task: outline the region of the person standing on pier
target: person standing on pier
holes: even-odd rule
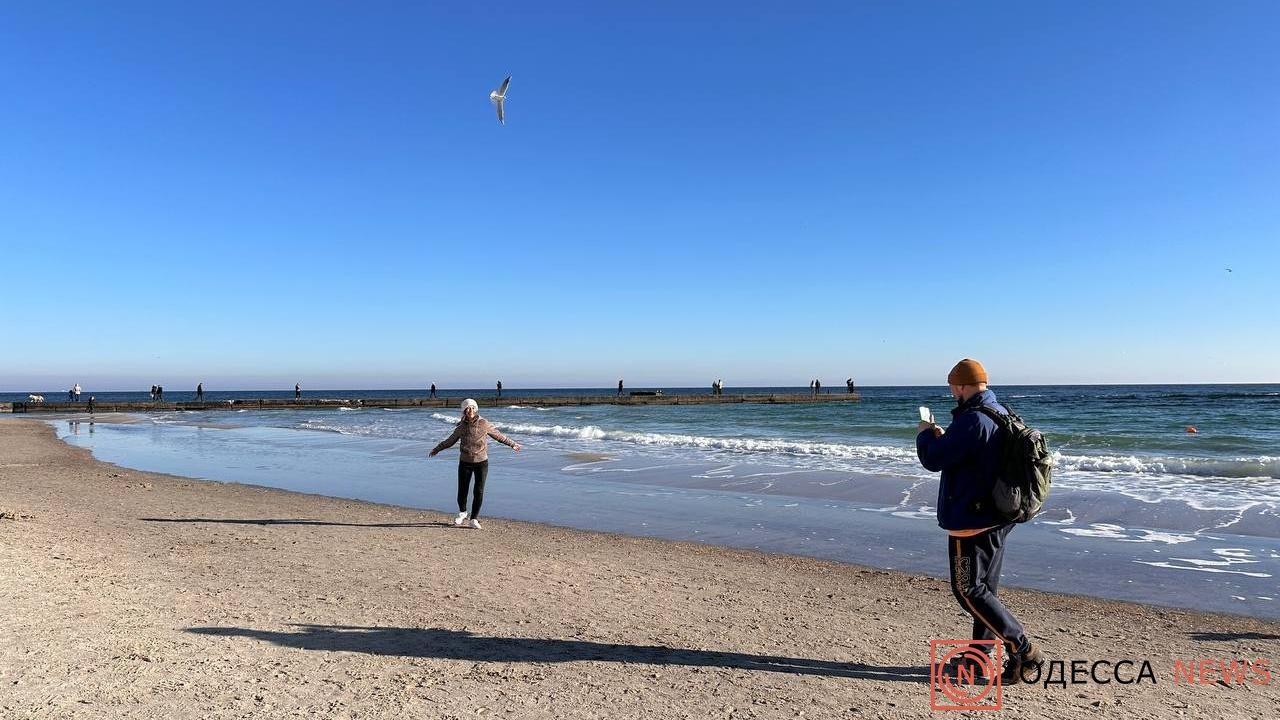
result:
[[[77,382],[73,388],[74,395],[74,399],[77,403],[79,401],[82,390],[81,386]]]
[[[501,398],[502,393],[502,388],[503,386],[500,380],[496,382],[497,397]]]
[[[195,394],[196,394],[196,400],[200,403],[203,399],[203,387],[202,383],[198,383]]]
[[[432,383],[430,387],[430,398],[437,398],[437,387],[435,383]]]
[[[299,400],[301,396],[300,382],[295,385],[295,400]]]
[[[93,414],[95,410],[95,399],[93,395],[91,395],[88,400],[88,404],[87,409],[90,414]]]
[[[617,394],[620,398],[624,393],[624,384],[622,379],[619,379],[617,387]]]
[[[461,526],[468,523],[467,501],[469,492],[471,496],[470,527],[481,530],[479,517],[488,469],[487,444],[490,437],[510,447],[516,452],[520,452],[521,446],[507,437],[478,413],[478,402],[468,398],[462,402],[462,418],[450,436],[433,448],[428,455],[431,457],[461,441],[458,480],[457,500],[459,512],[454,521],[454,525]]]
[[[847,393],[852,395],[854,391],[854,382],[852,378],[848,378],[846,381]]]

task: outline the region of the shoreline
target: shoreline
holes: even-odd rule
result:
[[[571,528],[801,556],[947,578],[946,558],[937,552],[945,537],[937,530],[931,505],[937,492],[937,479],[791,468],[748,462],[626,459],[598,460],[596,453],[546,451],[530,445],[518,458],[502,459],[485,506],[488,515]],[[1203,512],[1176,503],[1162,504],[1159,525],[1146,525],[1147,505],[1139,498],[1060,487],[1055,491],[1053,507],[1038,521],[1017,528],[1006,559],[1002,585],[1056,592],[1065,587],[1083,596],[1280,620],[1273,579],[1280,571],[1280,544],[1263,513]],[[335,432],[301,433],[289,428],[249,426],[229,432],[208,432],[215,424],[200,420],[165,424],[162,431],[125,431],[121,425],[99,424],[97,435],[72,421],[57,434],[74,446],[90,448],[100,459],[143,470],[429,510],[453,508],[454,474],[447,462],[425,460],[420,441]],[[255,448],[252,462],[245,462],[248,447]]]
[[[57,439],[47,422],[0,422],[0,509],[27,518],[0,521],[0,565],[11,581],[0,587],[0,602],[12,610],[0,636],[0,706],[14,717],[97,717],[104,708],[169,717],[286,717],[301,709],[325,715],[473,716],[481,709],[518,717],[705,717],[850,716],[874,709],[883,717],[928,717],[928,640],[965,636],[969,629],[944,580],[823,560],[494,519],[480,532],[451,528],[446,514],[246,485],[178,478],[109,465]],[[1056,718],[1111,707],[1128,717],[1267,716],[1280,700],[1276,684],[1238,688],[1174,684],[1170,658],[1280,658],[1280,624],[1253,618],[1173,609],[1013,588],[1002,594],[1053,658],[1151,658],[1162,681],[1154,686],[1082,685],[1065,692],[1030,685],[1005,688],[1005,707]]]

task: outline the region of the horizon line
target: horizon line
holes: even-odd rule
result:
[[[1081,382],[987,383],[990,388],[1009,387],[1109,387],[1132,386],[1233,386],[1280,385],[1280,382],[1255,381],[1163,382]],[[382,391],[393,392],[422,391],[429,392],[430,384],[420,387],[361,387],[302,389],[303,393],[339,392],[350,391],[369,392]],[[616,391],[616,386],[584,386],[534,385],[504,386],[503,392],[513,392],[519,390],[599,390]],[[625,387],[623,391],[653,389],[690,390],[707,389],[707,385],[644,384]],[[293,392],[293,387],[261,387],[204,389],[206,393],[227,392]],[[891,388],[946,387],[946,383],[888,384],[855,384],[853,388]],[[809,389],[807,385],[754,385],[726,386],[726,389],[735,388],[744,390],[782,388]],[[495,386],[477,387],[443,387],[437,383],[437,391],[496,392]],[[95,392],[142,392],[142,389],[119,389],[99,388]],[[30,394],[32,390],[12,390],[0,389],[0,394]],[[844,387],[844,383],[835,383],[824,387],[838,388]],[[40,390],[43,393],[67,392],[63,390]],[[195,392],[179,389],[171,392]]]

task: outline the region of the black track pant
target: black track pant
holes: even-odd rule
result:
[[[982,640],[1000,640],[1010,652],[1020,650],[1026,641],[1024,628],[1001,602],[997,595],[1006,537],[1014,525],[1006,524],[971,537],[949,537],[949,548],[952,591],[962,608],[974,618],[972,638]]]
[[[474,489],[471,493],[472,501],[470,518],[478,518],[483,500],[483,496],[488,467],[488,460],[477,463],[460,462],[458,468],[458,486],[457,501],[460,512],[467,512],[467,506],[468,492],[471,487],[471,480],[474,475]]]

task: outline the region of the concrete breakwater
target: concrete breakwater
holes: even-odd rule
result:
[[[584,405],[725,405],[749,403],[762,404],[808,404],[858,401],[861,397],[856,393],[841,392],[826,394],[793,394],[657,395],[507,396],[480,396],[476,398],[483,404],[546,407]],[[431,398],[400,397],[396,398],[307,398],[297,399],[271,398],[212,401],[185,401],[169,402],[100,400],[94,403],[94,412],[131,412],[260,409],[305,409],[347,407],[388,408],[411,407],[442,408],[458,408],[463,398],[453,397]],[[41,403],[19,402],[0,404],[0,412],[87,412],[87,401],[76,402],[47,402]]]

